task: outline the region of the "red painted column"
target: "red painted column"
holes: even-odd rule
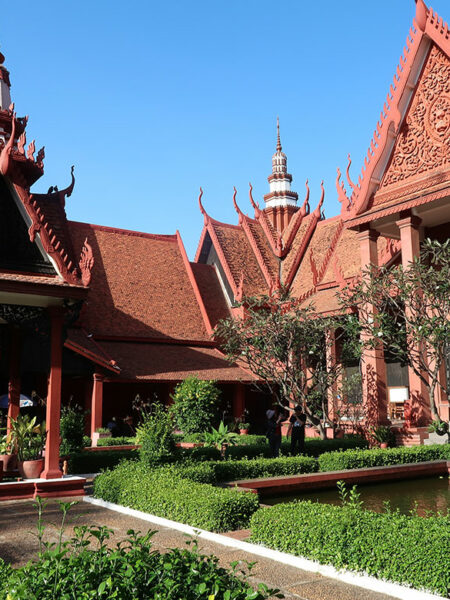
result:
[[[17,419],[20,409],[20,348],[21,350],[20,331],[16,328],[12,328],[10,334],[10,350],[9,371],[8,394],[7,434],[11,429],[11,419]]]
[[[387,391],[386,386],[386,369],[383,349],[381,345],[373,349],[365,349],[362,359],[363,395],[363,402],[365,407],[366,417],[366,421],[371,425],[388,423]],[[370,229],[366,229],[358,233],[360,245],[361,268],[363,271],[372,265],[377,267],[378,263],[377,242],[379,235],[376,231]],[[368,313],[375,313],[375,308],[372,304],[365,308]]]
[[[421,221],[418,217],[411,215],[396,222],[400,230],[402,265],[405,270],[408,266],[420,253],[420,231],[419,229]],[[409,389],[409,394],[412,410],[412,420],[413,424],[425,424],[430,422],[431,418],[431,410],[429,404],[428,392],[426,387],[420,377],[415,373],[413,368],[408,367]]]
[[[235,392],[233,398],[233,416],[236,420],[244,415],[245,405],[245,386],[241,383],[237,383],[235,386]]]
[[[50,373],[48,383],[46,414],[46,421],[47,435],[45,453],[45,463],[44,470],[41,475],[41,478],[48,479],[59,478],[63,476],[59,466],[60,430],[61,396],[62,366],[62,341],[63,319],[63,309],[56,307],[49,310],[51,321],[51,338]]]
[[[327,369],[335,369],[338,360],[337,351],[336,334],[335,330],[329,330],[326,335],[326,355]],[[328,416],[331,423],[336,418],[337,420],[338,404],[337,396],[338,388],[340,382],[337,379],[328,390]]]
[[[102,420],[103,398],[103,388],[104,376],[99,373],[95,373],[93,377],[92,401],[91,404],[91,436],[98,428],[102,427]]]

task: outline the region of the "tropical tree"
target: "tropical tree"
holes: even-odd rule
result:
[[[420,255],[405,268],[401,266],[387,267],[372,267],[364,272],[357,282],[347,287],[340,296],[343,308],[357,311],[361,328],[364,334],[362,338],[364,346],[371,348],[381,345],[393,360],[412,368],[428,390],[431,413],[435,421],[440,421],[436,405],[436,391],[444,385],[440,378],[440,372],[445,363],[450,346],[450,239],[443,243],[427,239],[423,244]]]
[[[303,306],[282,289],[269,296],[243,298],[244,315],[220,321],[215,331],[229,360],[242,362],[257,378],[256,386],[270,391],[280,405],[285,406],[289,403],[301,404],[310,420],[318,429],[322,437],[326,437],[326,425],[335,425],[330,417],[329,392],[335,387],[343,374],[344,363],[333,359],[332,347],[336,341],[332,336],[338,336],[344,354],[352,354],[358,347],[357,320],[353,315],[320,317],[315,313],[313,305]]]

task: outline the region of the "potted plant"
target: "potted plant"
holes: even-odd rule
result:
[[[370,431],[372,436],[379,444],[380,448],[387,448],[392,436],[391,430],[389,426],[380,425]]]
[[[435,433],[440,436],[443,436],[449,433],[449,423],[438,419],[437,420],[433,420],[430,424],[428,428],[428,432],[431,433]]]
[[[247,435],[249,430],[250,424],[248,423],[247,423],[242,422],[238,423],[238,428],[241,435]]]
[[[238,434],[230,431],[226,425],[222,421],[219,425],[218,429],[212,428],[211,432],[206,432],[204,435],[204,446],[211,446],[217,448],[220,452],[221,458],[225,458],[225,454],[226,450],[229,445],[235,445],[238,437]]]
[[[17,470],[17,453],[13,452],[13,449],[10,435],[5,435],[0,442],[0,460],[3,464],[3,475],[7,472],[12,472]]]
[[[12,446],[17,450],[19,471],[23,477],[27,479],[33,478],[39,478],[44,466],[43,452],[45,447],[46,435],[46,426],[45,421],[40,424],[36,422],[36,417],[31,418],[29,415],[19,415],[16,419],[11,419],[11,434],[10,432]]]
[[[92,435],[92,447],[97,447],[98,441],[100,439],[112,437],[111,431],[107,428],[101,427],[96,429],[96,430]]]

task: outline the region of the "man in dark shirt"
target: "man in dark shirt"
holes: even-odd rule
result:
[[[305,447],[305,433],[306,415],[302,411],[302,406],[296,406],[292,415],[289,420],[289,427],[287,433],[287,437],[291,436],[291,444],[290,451],[292,455],[304,453]],[[298,446],[298,450],[296,453],[296,446]]]

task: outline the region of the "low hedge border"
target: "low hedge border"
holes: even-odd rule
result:
[[[251,460],[240,460],[212,461],[198,463],[178,464],[168,467],[173,473],[196,482],[212,484],[233,480],[292,475],[317,472],[318,468],[317,460],[311,457],[300,456],[296,457],[282,457],[274,459],[264,458],[258,458]]]
[[[329,452],[321,454],[318,458],[319,470],[323,472],[330,471],[336,471],[381,466],[397,465],[402,464],[423,462],[437,460],[450,460],[450,444],[439,445],[419,446],[382,449],[358,450],[349,450],[338,452]]]
[[[122,463],[113,470],[100,474],[94,481],[94,495],[104,500],[201,528],[211,531],[222,532],[247,527],[251,516],[259,507],[258,497],[254,494],[219,488],[182,477],[172,468],[162,467],[149,471],[141,463],[128,461]]]
[[[119,437],[114,437],[102,438],[98,439],[97,444],[98,447],[121,446],[126,445],[133,445],[137,442],[135,437],[127,437],[121,436]]]
[[[68,463],[69,473],[73,474],[90,473],[96,473],[103,469],[113,468],[125,459],[137,459],[138,456],[135,450],[106,450],[101,452],[82,451],[69,456]]]
[[[250,519],[251,541],[281,551],[315,560],[321,563],[365,573],[383,579],[411,586],[417,589],[425,589],[448,597],[450,586],[450,571],[448,567],[448,541],[450,537],[450,517],[433,517],[425,518],[402,515],[396,512],[380,514],[366,510],[308,502],[310,501],[277,505],[259,509]]]

